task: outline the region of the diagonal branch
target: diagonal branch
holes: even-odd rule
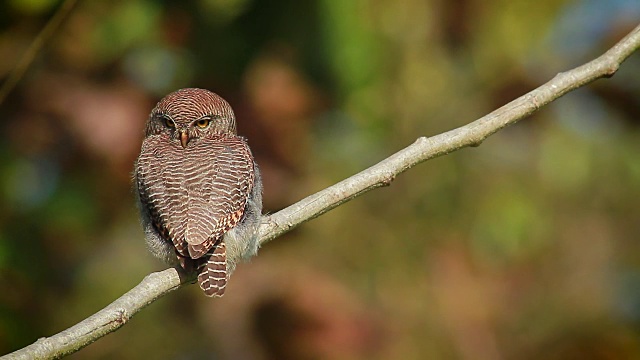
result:
[[[640,47],[640,25],[608,51],[596,59],[569,71],[556,75],[552,80],[475,121],[466,125],[432,137],[420,137],[414,143],[371,167],[334,185],[308,197],[266,218],[260,229],[262,244],[277,237],[306,221],[310,220],[370,190],[387,185],[399,174],[424,161],[438,157],[469,146],[478,146],[488,137],[506,126],[511,125],[526,117],[570,91],[576,89],[602,77],[612,77],[622,62]]]
[[[318,216],[368,191],[391,183],[397,175],[424,161],[438,157],[469,146],[478,146],[488,137],[501,129],[522,119],[570,91],[603,77],[610,77],[616,72],[622,62],[640,47],[640,25],[617,44],[597,59],[566,72],[556,75],[552,80],[481,118],[469,124],[432,137],[420,137],[414,143],[371,167],[330,187],[308,197],[276,213],[264,218],[259,230],[261,245]],[[6,359],[43,359],[58,358],[76,351],[122,326],[136,313],[157,299],[194,280],[172,268],[147,275],[140,284],[100,311],[70,328],[48,338],[41,338],[33,344],[1,358]]]
[[[30,45],[8,77],[8,79],[4,82],[0,88],[0,104],[2,104],[6,98],[24,75],[40,50],[44,45],[53,35],[74,7],[77,1],[78,0],[66,0],[64,2]]]

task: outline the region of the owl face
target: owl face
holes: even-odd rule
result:
[[[189,88],[179,90],[168,95],[159,102],[152,112],[147,122],[146,131],[146,136],[155,135],[166,135],[170,141],[180,144],[184,148],[197,139],[216,134],[236,134],[235,117],[230,105],[223,99],[216,94],[204,89]]]

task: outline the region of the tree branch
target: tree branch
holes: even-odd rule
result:
[[[481,118],[469,124],[432,137],[420,137],[414,143],[371,167],[330,187],[308,197],[276,213],[264,218],[259,230],[261,245],[318,216],[370,190],[390,184],[397,175],[424,161],[470,146],[478,146],[488,137],[501,129],[522,119],[570,91],[603,77],[610,77],[616,72],[622,62],[640,47],[640,25],[617,44],[597,59],[566,72],[557,74],[552,80]],[[194,279],[174,268],[147,275],[140,284],[97,313],[68,329],[48,338],[41,338],[33,344],[1,358],[6,359],[44,359],[57,358],[74,352],[122,326],[136,313],[160,297],[188,283]]]
[[[297,226],[320,215],[370,190],[390,184],[397,175],[424,161],[438,157],[469,146],[478,146],[488,137],[506,126],[511,125],[526,117],[570,91],[603,77],[612,77],[622,62],[640,47],[640,25],[608,51],[596,59],[581,66],[555,76],[552,80],[475,121],[459,128],[431,137],[420,137],[414,143],[371,167],[357,174],[306,198],[266,218],[260,228],[261,244],[277,237]]]

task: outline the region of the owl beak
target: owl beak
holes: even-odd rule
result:
[[[189,140],[189,137],[186,131],[181,131],[180,134],[180,138],[181,144],[183,148],[186,148],[187,145]]]

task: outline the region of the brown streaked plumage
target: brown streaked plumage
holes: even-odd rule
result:
[[[262,187],[259,171],[246,141],[236,134],[235,117],[229,104],[215,93],[201,89],[182,89],[168,95],[159,102],[148,119],[141,151],[135,165],[134,175],[135,186],[147,243],[152,253],[171,264],[178,264],[188,271],[198,270],[198,281],[207,296],[222,296],[229,276],[238,261],[254,255],[257,250],[256,230],[260,220]]]

